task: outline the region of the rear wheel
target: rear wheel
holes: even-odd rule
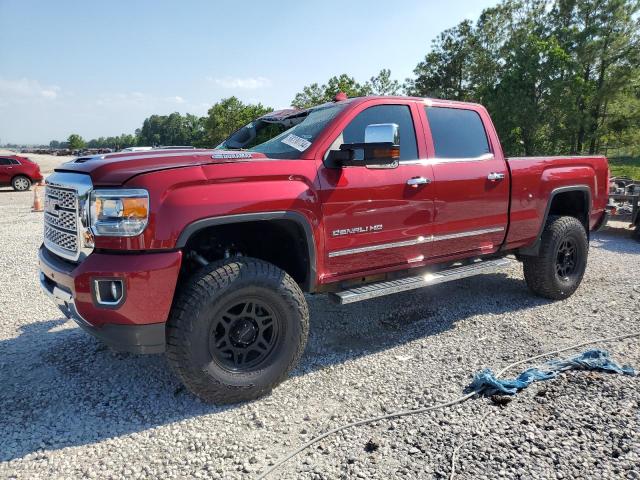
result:
[[[167,328],[167,356],[172,369],[191,392],[208,402],[223,404],[250,400],[265,394],[286,378],[301,356],[307,339],[309,315],[304,295],[291,277],[273,265],[263,261],[246,257],[241,257],[233,260],[215,263],[201,269],[183,290],[175,303]]]
[[[12,179],[12,186],[15,191],[28,191],[31,186],[31,180],[27,177],[22,175],[18,175]]]
[[[524,275],[528,287],[536,294],[543,297],[557,300],[566,298],[572,295],[581,283],[586,268],[588,252],[588,240],[584,227],[580,221],[573,217],[550,216],[548,220],[542,235],[539,255],[535,257],[523,257]]]

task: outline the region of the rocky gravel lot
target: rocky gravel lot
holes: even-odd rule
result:
[[[267,397],[251,403],[223,408],[205,405],[186,392],[168,370],[164,357],[115,354],[65,320],[37,286],[36,252],[41,240],[42,214],[30,213],[31,195],[0,190],[0,478],[252,478],[285,453],[327,429],[356,419],[459,397],[474,372],[485,367],[497,369],[519,359],[590,339],[640,331],[640,244],[629,239],[627,230],[609,229],[592,239],[589,265],[583,285],[573,297],[557,304],[529,295],[518,263],[506,272],[343,307],[335,306],[322,297],[309,298],[312,314],[311,336],[305,356],[292,377]],[[569,372],[552,381],[535,384],[503,406],[486,399],[474,399],[448,410],[383,422],[339,433],[310,448],[273,475],[275,479],[374,478],[450,478],[452,455],[457,446],[456,478],[567,478],[640,479],[640,378],[588,372]],[[617,360],[640,368],[640,340],[636,338],[605,346]]]

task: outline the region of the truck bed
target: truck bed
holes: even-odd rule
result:
[[[608,162],[604,156],[561,156],[545,157],[538,156],[534,157],[508,157],[507,162],[511,177],[510,224],[506,240],[506,248],[511,249],[530,244],[539,234],[553,195],[569,187],[582,187],[588,196],[589,206],[589,229],[593,228],[602,217],[607,203],[608,195]]]

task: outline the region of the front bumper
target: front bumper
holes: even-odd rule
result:
[[[57,305],[66,317],[72,319],[82,328],[116,350],[138,353],[162,353],[165,349],[165,324],[170,310],[181,261],[181,252],[156,253],[133,255],[92,254],[79,264],[71,264],[50,253],[46,248],[40,247],[39,258],[41,288]],[[95,279],[116,278],[122,280],[127,292],[124,301],[116,307],[99,305],[91,286]]]

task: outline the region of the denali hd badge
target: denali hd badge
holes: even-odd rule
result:
[[[376,225],[372,225],[361,227],[355,227],[344,229],[337,229],[332,232],[332,236],[336,237],[337,236],[341,236],[353,234],[366,233],[371,232],[380,231],[384,228],[382,224],[378,224]]]
[[[248,159],[252,158],[252,154],[250,153],[238,152],[234,152],[230,153],[214,153],[211,158],[218,159]]]

